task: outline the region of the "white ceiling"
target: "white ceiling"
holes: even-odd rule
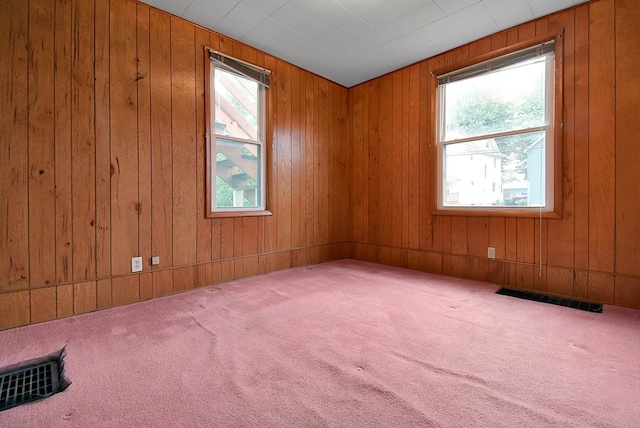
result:
[[[589,0],[140,0],[146,3],[240,41],[347,87],[352,86],[497,32]]]

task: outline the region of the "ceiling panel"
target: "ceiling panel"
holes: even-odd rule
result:
[[[584,0],[140,0],[150,5],[179,16],[227,36],[234,38],[347,87],[353,86],[375,77],[438,54],[494,33],[534,19],[588,1]]]

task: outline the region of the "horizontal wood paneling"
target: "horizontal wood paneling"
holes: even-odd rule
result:
[[[584,298],[638,308],[640,265],[640,210],[638,122],[635,116],[640,107],[637,69],[640,64],[640,43],[632,23],[639,21],[640,4],[621,0],[596,0],[487,37],[350,89],[352,178],[350,187],[355,257],[389,264],[388,255],[400,250],[409,251],[409,267],[566,296]],[[562,171],[563,197],[562,219],[542,219],[497,217],[433,216],[422,208],[425,199],[430,198],[435,171],[429,155],[434,139],[429,133],[434,107],[434,88],[430,87],[428,72],[560,29],[564,29],[563,124]],[[486,259],[488,245],[496,248],[496,261]],[[408,190],[406,204],[402,196],[405,182]],[[393,117],[393,130],[389,131],[388,117]],[[382,208],[382,200],[394,205]],[[389,226],[394,235],[388,239]],[[394,190],[390,198],[388,185]],[[401,238],[407,230],[408,240]]]
[[[133,0],[70,1],[66,0],[7,0],[0,18],[4,35],[0,42],[4,54],[0,62],[0,103],[2,111],[0,133],[0,329],[107,308],[223,281],[350,255],[350,247],[333,246],[347,241],[349,203],[348,90],[274,57]],[[268,114],[269,207],[273,215],[265,218],[205,219],[204,44],[273,70],[273,85],[268,94],[270,108]],[[130,274],[131,257],[143,256],[143,274]],[[151,267],[152,255],[160,255],[161,265]]]

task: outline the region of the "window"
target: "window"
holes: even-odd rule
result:
[[[559,137],[560,121],[555,115],[561,102],[557,86],[561,86],[561,73],[556,60],[557,42],[553,39],[514,52],[450,71],[436,73],[436,153],[437,159],[436,194],[436,211],[458,212],[481,211],[501,213],[512,212],[531,215],[541,212],[558,214],[561,192],[554,178],[560,165],[561,142]]]
[[[266,195],[265,94],[269,84],[269,71],[226,56],[207,49],[207,80],[206,91],[208,112],[207,123],[207,155],[208,159],[207,200],[210,217],[224,216],[269,214],[266,210]]]

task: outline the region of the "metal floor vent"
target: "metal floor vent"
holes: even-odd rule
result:
[[[45,398],[62,391],[70,384],[64,377],[64,364],[65,348],[60,351],[41,358],[27,361],[0,369],[0,411]]]
[[[495,293],[498,294],[505,295],[519,298],[529,300],[552,304],[597,313],[602,313],[603,309],[603,304],[598,304],[553,296],[525,291],[506,288],[501,288]]]

